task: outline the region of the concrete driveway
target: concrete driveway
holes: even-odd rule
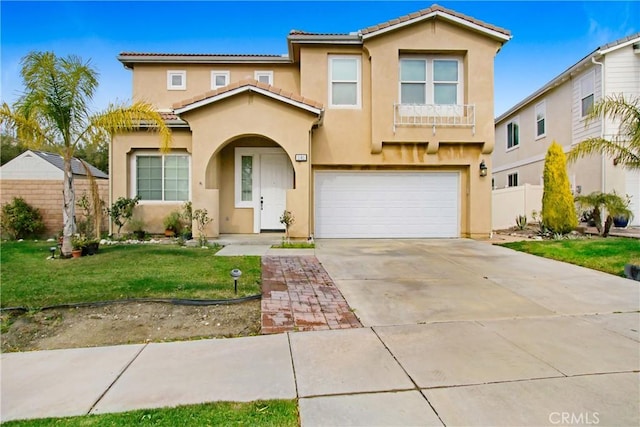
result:
[[[465,239],[450,240],[322,240],[317,243],[316,255],[365,326],[382,326],[426,323],[439,321],[503,319],[636,312],[639,308],[639,284],[607,274],[518,252],[489,244]]]
[[[302,425],[506,425],[640,425],[640,294],[637,282],[471,240],[453,240],[323,240],[317,242],[316,255],[367,329],[355,331],[290,335],[294,364],[310,370],[296,369]],[[412,383],[380,387],[374,382],[387,374]],[[361,373],[355,360],[362,360],[369,369]],[[305,377],[317,378],[306,390]],[[367,335],[369,341],[358,340],[358,334]],[[371,361],[375,356],[391,365]],[[404,375],[393,372],[399,364]]]

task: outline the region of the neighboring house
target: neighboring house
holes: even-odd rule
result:
[[[38,208],[42,214],[45,225],[45,234],[52,236],[62,231],[63,225],[63,188],[64,162],[62,156],[54,153],[32,150],[28,150],[0,167],[0,201],[2,205],[12,201],[14,197],[21,197],[32,206]],[[89,184],[86,171],[80,160],[73,158],[72,163],[72,172],[74,176],[74,184],[76,192],[76,202],[85,192],[89,196]],[[89,171],[95,178],[103,201],[108,202],[108,188],[109,184],[108,175],[89,164]],[[77,216],[81,213],[80,209],[76,208]]]
[[[136,215],[142,215],[150,232],[162,232],[162,217],[191,199],[194,209],[205,208],[214,220],[207,231],[210,237],[225,233],[257,233],[284,228],[279,219],[285,209],[294,214],[291,236],[329,238],[410,237],[482,237],[491,234],[491,178],[480,176],[480,163],[489,164],[494,145],[493,110],[494,57],[510,36],[510,32],[436,5],[427,9],[349,34],[321,34],[292,30],[288,37],[288,55],[261,55],[122,53],[118,58],[133,74],[133,98],[153,103],[173,129],[173,149],[167,155],[158,152],[158,136],[144,131],[115,136],[111,148],[112,198],[141,196]]]
[[[517,186],[525,184],[542,184],[544,160],[549,145],[555,140],[568,152],[573,145],[591,137],[601,136],[610,139],[618,133],[618,125],[608,120],[597,120],[586,123],[585,119],[591,106],[604,96],[621,93],[627,95],[640,96],[640,32],[599,47],[534,93],[495,120],[496,146],[493,155],[493,166],[492,177],[494,188]],[[631,207],[635,217],[632,224],[640,225],[640,174],[636,171],[629,171],[618,165],[615,159],[600,155],[593,155],[568,165],[568,172],[574,194],[588,194],[594,191],[611,192],[615,190],[618,194],[631,196]],[[494,209],[509,208],[506,206],[494,206]]]

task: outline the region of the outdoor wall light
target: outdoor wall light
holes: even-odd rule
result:
[[[234,280],[234,293],[237,294],[237,285],[238,279],[242,274],[241,270],[237,269],[233,269],[230,273],[231,276]]]
[[[485,160],[482,160],[479,166],[480,174],[481,177],[483,177],[487,176],[487,173],[488,169],[484,161]]]

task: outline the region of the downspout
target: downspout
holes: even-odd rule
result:
[[[314,235],[315,223],[312,229],[313,207],[313,200],[315,196],[314,190],[312,186],[313,184],[313,176],[311,149],[313,130],[313,124],[308,133],[308,166],[309,171],[308,175],[308,235],[309,241]]]
[[[605,96],[605,74],[604,63],[596,61],[595,56],[590,59],[594,65],[599,65],[601,69],[601,95],[603,99]],[[606,192],[606,157],[603,153],[601,156],[601,168],[602,172],[601,181],[601,192],[604,193]],[[601,125],[600,138],[604,140],[605,132],[606,120],[604,116],[601,119]]]
[[[108,157],[109,165],[108,169],[109,173],[108,188],[108,208],[110,209],[113,202],[112,198],[113,186],[113,160],[112,156],[113,156],[112,150],[113,140],[115,135],[111,133],[108,149]],[[113,223],[111,219],[110,215],[108,215],[108,231],[110,237],[113,233]]]

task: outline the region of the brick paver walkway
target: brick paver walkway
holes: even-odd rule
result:
[[[308,331],[313,330],[357,328],[362,326],[325,270],[315,256],[263,256],[262,261],[262,333],[266,334],[290,331]]]

